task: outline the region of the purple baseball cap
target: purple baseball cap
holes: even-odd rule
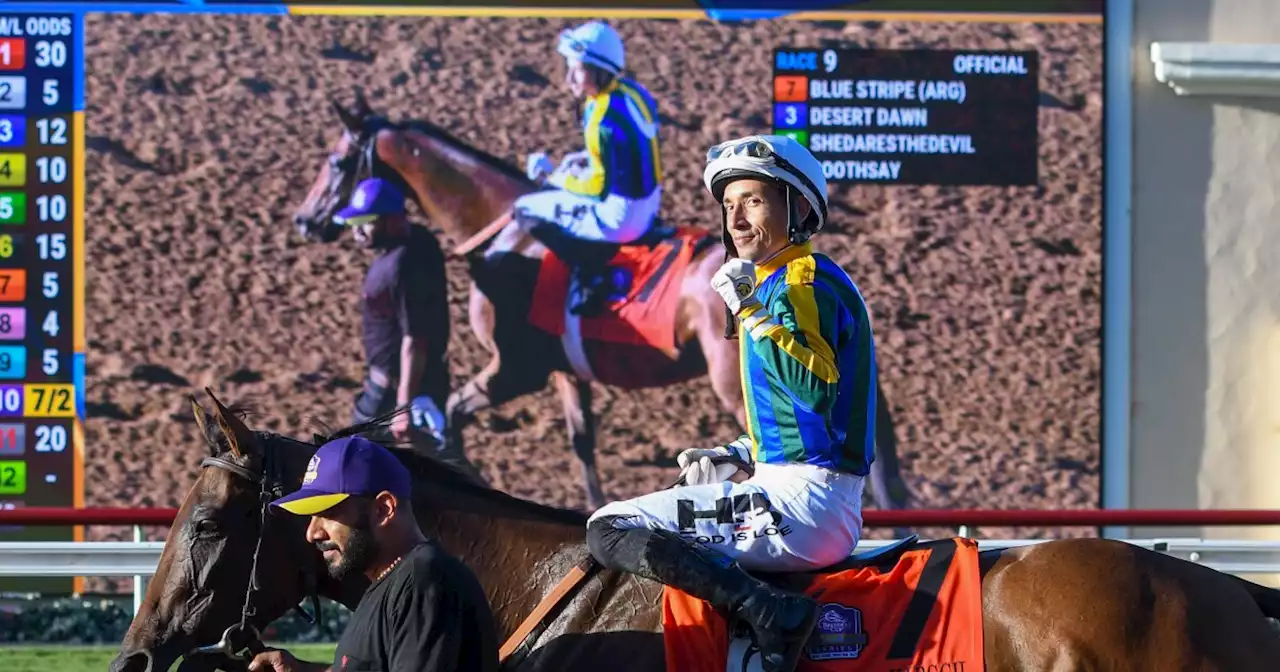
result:
[[[353,192],[349,205],[334,215],[334,222],[341,224],[352,224],[354,220],[370,219],[380,215],[403,214],[405,198],[402,192],[392,182],[379,178],[369,178],[359,183]]]
[[[407,501],[411,496],[411,478],[409,472],[389,450],[374,442],[359,436],[353,436],[330,441],[319,448],[308,464],[301,489],[274,501],[270,505],[298,515],[314,515],[330,508],[352,496],[375,495],[385,490]]]

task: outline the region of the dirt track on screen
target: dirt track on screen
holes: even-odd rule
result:
[[[288,222],[338,133],[329,98],[350,99],[352,85],[363,85],[371,103],[394,118],[427,117],[468,141],[520,165],[528,152],[547,149],[556,157],[581,145],[574,106],[561,92],[553,38],[567,21],[472,19],[371,19],[118,15],[87,18],[87,505],[175,506],[191,484],[201,452],[185,397],[208,385],[225,401],[255,404],[257,426],[305,436],[317,420],[343,425],[362,370],[357,298],[368,256],[350,245],[303,244]],[[1101,205],[1101,25],[762,22],[738,26],[699,21],[621,21],[631,70],[655,93],[664,114],[665,215],[673,221],[718,225],[718,211],[700,188],[701,158],[708,144],[742,133],[768,131],[772,47],[840,44],[901,48],[1029,48],[1041,51],[1040,186],[1032,188],[835,188],[834,229],[816,243],[849,271],[873,307],[883,382],[897,422],[903,465],[917,507],[1078,508],[1096,506],[1099,489]],[[660,488],[672,477],[675,451],[737,435],[704,381],[637,393],[597,389],[600,467],[608,496],[619,499]],[[583,506],[584,500],[556,398],[551,388],[483,415],[466,436],[469,452],[498,488],[552,505]],[[457,385],[485,363],[465,322],[466,276],[456,260],[448,268],[455,329],[449,352]],[[120,537],[124,531],[98,528],[90,538]],[[989,534],[1037,534],[1040,530],[983,531]]]

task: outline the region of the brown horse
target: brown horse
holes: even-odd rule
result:
[[[1280,638],[1265,618],[1280,616],[1280,592],[1124,542],[1094,539],[1069,539],[980,553],[985,668],[988,672],[1060,670],[1210,670],[1258,672],[1280,670]],[[258,647],[257,631],[316,592],[354,609],[368,582],[362,576],[341,584],[327,577],[319,551],[304,540],[305,518],[267,513],[266,501],[300,487],[301,474],[318,446],[247,428],[242,418],[215,401],[212,423],[193,398],[193,408],[210,451],[173,524],[151,584],[111,667],[112,672],[159,672],[185,656],[181,671],[239,669],[227,654]],[[660,585],[633,576],[605,570],[587,560],[583,514],[527,502],[477,484],[452,466],[412,451],[396,451],[415,477],[413,509],[422,530],[475,571],[494,610],[500,638],[508,640],[508,670],[639,672],[665,669]],[[367,426],[337,432],[341,435],[369,430]]]
[[[580,463],[588,506],[593,510],[606,502],[595,465],[595,440],[590,377],[576,370],[566,352],[569,342],[531,325],[528,318],[545,246],[512,224],[498,232],[517,198],[540,188],[516,168],[461,141],[426,121],[394,124],[374,113],[358,90],[351,110],[333,102],[345,129],[293,220],[305,239],[332,243],[341,232],[329,222],[360,179],[373,175],[396,183],[455,242],[480,251],[467,253],[472,280],[469,291],[469,327],[492,357],[482,371],[450,396],[447,407],[450,443],[463,455],[461,432],[476,412],[544,388],[549,377],[554,380],[563,405],[573,450]],[[709,374],[711,385],[723,408],[745,426],[737,342],[724,338],[725,305],[711,287],[710,279],[723,261],[712,236],[706,236],[679,282],[679,303],[674,324],[676,351],[666,353],[655,348],[582,339],[586,360],[628,363],[626,369],[646,374],[644,383],[612,381],[623,388],[666,386]],[[877,450],[870,481],[879,509],[898,509],[907,507],[906,490],[899,473],[890,407],[877,380]],[[480,244],[496,234],[486,250]]]

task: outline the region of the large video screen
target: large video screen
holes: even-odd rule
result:
[[[491,309],[509,329],[501,359],[511,378],[496,405],[477,409],[461,434],[466,455],[495,488],[546,504],[589,510],[593,504],[581,456],[590,453],[604,502],[667,488],[677,473],[675,453],[737,438],[739,390],[714,389],[724,336],[701,340],[678,287],[694,262],[668,242],[640,252],[634,277],[658,288],[642,306],[633,295],[601,318],[565,315],[563,277],[544,269],[503,281],[504,265],[476,265],[454,252],[507,206],[529,155],[544,151],[554,160],[583,149],[582,107],[567,88],[556,36],[587,18],[91,13],[63,28],[55,21],[19,39],[26,64],[0,75],[0,91],[22,82],[21,100],[0,111],[0,131],[21,120],[22,140],[4,143],[0,220],[21,251],[0,263],[0,282],[13,289],[23,267],[24,299],[0,286],[0,317],[20,326],[0,349],[0,368],[11,367],[0,389],[4,423],[0,432],[1,506],[178,506],[204,453],[187,400],[209,386],[224,402],[250,404],[254,426],[306,438],[319,426],[346,426],[368,376],[361,311],[367,272],[375,256],[345,231],[335,242],[305,239],[299,228],[344,134],[344,116],[359,108],[413,130],[429,203],[410,205],[410,220],[434,233],[447,256],[440,300],[448,302],[450,392],[486,376],[493,356],[470,311],[473,282],[503,296]],[[719,206],[701,184],[706,151],[717,142],[752,133],[782,133],[806,144],[823,162],[830,185],[830,221],[812,244],[846,270],[872,308],[881,395],[876,466],[866,500],[869,508],[1077,508],[1098,506],[1100,485],[1103,51],[1102,16],[956,18],[845,13],[740,21],[657,11],[653,18],[607,18],[625,40],[627,75],[651,93],[658,107],[663,222],[682,229],[699,256],[721,259]],[[83,91],[74,91],[72,65],[57,71],[48,42],[59,38],[66,64],[83,59]],[[586,390],[586,411],[570,435],[565,390]],[[81,426],[57,398],[68,391],[79,399]],[[125,538],[122,528],[89,528],[87,539]],[[0,531],[5,540],[49,533],[33,529]],[[1037,532],[983,530],[989,536]],[[695,229],[712,234],[698,248]]]

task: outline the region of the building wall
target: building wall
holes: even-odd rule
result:
[[[1153,41],[1280,43],[1280,14],[1274,0],[1134,0],[1133,88],[1133,328],[1130,496],[1134,508],[1280,508],[1280,102],[1257,99],[1182,97],[1155,80],[1148,50]],[[1132,530],[1132,534],[1168,534],[1280,540],[1280,529],[1184,529]]]

